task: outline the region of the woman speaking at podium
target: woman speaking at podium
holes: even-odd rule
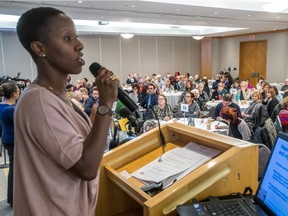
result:
[[[88,216],[95,215],[95,209],[97,201],[99,173],[99,168],[106,145],[108,130],[111,120],[111,109],[117,95],[117,89],[119,82],[118,77],[104,67],[99,70],[96,81],[100,96],[100,102],[93,126],[88,116],[68,99],[65,89],[67,75],[80,73],[85,62],[82,57],[83,44],[78,39],[73,21],[62,11],[52,8],[41,7],[32,9],[24,13],[20,18],[17,25],[17,33],[20,41],[24,47],[30,54],[37,67],[37,77],[32,84],[28,86],[19,99],[15,112],[15,156],[14,183],[15,187],[14,200],[14,216],[39,215],[65,215],[69,216],[82,215]]]

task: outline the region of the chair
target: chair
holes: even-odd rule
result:
[[[283,132],[283,127],[280,119],[279,116],[277,116],[274,124],[275,128],[277,132]]]
[[[262,178],[264,174],[267,164],[270,154],[271,153],[269,149],[265,147],[261,146],[259,146],[259,156],[258,173],[258,180],[260,181]]]

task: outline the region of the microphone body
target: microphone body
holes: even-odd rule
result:
[[[161,141],[162,148],[163,147],[167,146],[166,145],[166,141],[160,126],[160,122],[159,118],[157,114],[154,110],[152,105],[150,105],[149,109],[151,109],[151,110],[155,116],[158,122],[158,126],[159,134]]]
[[[138,108],[137,104],[130,98],[128,94],[126,94],[119,86],[118,89],[118,93],[117,98],[132,112],[136,111]],[[89,66],[89,69],[93,76],[96,77],[99,71],[102,67],[101,65],[95,62]]]

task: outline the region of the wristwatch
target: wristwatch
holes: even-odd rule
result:
[[[97,110],[97,112],[98,114],[103,116],[109,114],[111,117],[112,115],[112,111],[108,106],[104,105],[100,105]]]

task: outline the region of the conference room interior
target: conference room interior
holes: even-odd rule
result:
[[[118,76],[122,87],[131,90],[131,86],[126,84],[127,77],[131,74],[139,74],[144,80],[146,76],[150,77],[154,74],[159,74],[164,78],[168,72],[173,76],[177,71],[182,75],[188,73],[193,77],[197,74],[202,78],[207,78],[211,85],[220,71],[229,72],[233,78],[239,77],[241,81],[247,78],[256,86],[259,76],[263,77],[266,81],[277,86],[279,91],[288,76],[288,26],[279,30],[271,26],[270,30],[256,31],[248,28],[244,33],[232,31],[227,34],[206,34],[202,40],[196,40],[190,35],[140,34],[135,33],[132,38],[127,39],[120,36],[120,32],[112,33],[79,32],[79,39],[84,45],[83,53],[86,64],[84,65],[80,74],[71,76],[71,84],[76,84],[76,82],[86,77],[91,85],[95,79],[88,68],[93,62],[97,62],[113,71]],[[0,28],[0,77],[5,78],[10,77],[33,81],[36,77],[37,71],[33,60],[20,43],[15,30]],[[8,170],[4,160],[5,151],[1,147],[2,155],[0,161],[5,168],[0,169],[1,184],[0,189],[0,215],[13,215],[13,209],[5,204],[7,177]],[[165,93],[173,103],[173,109],[182,94],[178,92]],[[206,125],[208,120],[206,115],[205,121],[195,119],[201,125],[197,128],[207,130]],[[228,130],[215,130],[215,126],[219,123],[213,122],[212,127],[217,134],[226,134]],[[280,16],[285,17],[281,22],[288,21],[288,9],[279,13]],[[179,122],[188,125],[189,119],[173,119],[169,123]],[[134,11],[130,5],[137,5],[137,1],[130,2],[126,1],[129,7],[128,12]],[[244,101],[238,103],[244,111],[249,105]],[[175,3],[175,8],[180,8],[185,6]],[[243,18],[243,23],[252,22],[253,18],[247,21]],[[57,2],[47,4],[57,7]],[[65,8],[62,4],[61,8],[65,13]],[[215,17],[216,6],[213,11]],[[67,6],[67,10],[72,9]]]

